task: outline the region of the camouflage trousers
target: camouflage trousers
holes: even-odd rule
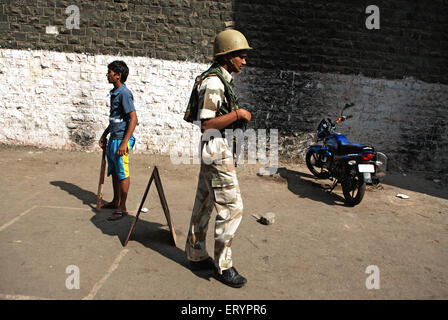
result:
[[[200,261],[205,259],[209,256],[206,250],[206,237],[208,226],[212,211],[215,208],[217,212],[214,231],[214,258],[215,264],[220,273],[224,270],[232,267],[232,257],[231,246],[234,235],[242,219],[243,207],[242,199],[232,158],[223,159],[221,164],[201,164],[197,191],[190,224],[185,250],[187,259],[194,261]]]

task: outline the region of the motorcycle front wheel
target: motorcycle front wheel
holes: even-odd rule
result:
[[[362,200],[364,196],[366,188],[366,184],[362,178],[359,174],[355,174],[344,179],[341,184],[345,200],[348,205],[353,206],[359,204]]]
[[[321,155],[314,150],[309,150],[306,155],[306,164],[308,168],[314,176],[321,179],[325,179],[329,177],[329,173],[327,169],[323,167],[325,162],[321,159]]]

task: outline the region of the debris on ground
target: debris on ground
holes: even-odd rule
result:
[[[251,215],[256,218],[258,222],[265,225],[269,225],[274,223],[275,221],[275,213],[271,212],[267,212],[260,215],[255,214]]]

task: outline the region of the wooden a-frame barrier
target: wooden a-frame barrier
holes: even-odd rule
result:
[[[165,214],[172,238],[174,246],[176,246],[176,236],[175,231],[166,200],[164,193],[157,166],[155,166],[152,173],[146,189],[142,199],[137,213],[133,223],[126,239],[124,246],[126,246],[129,240],[134,229],[142,208],[146,199],[148,192],[154,179],[162,207]]]

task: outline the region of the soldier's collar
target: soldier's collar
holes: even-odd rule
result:
[[[224,77],[224,78],[227,82],[231,83],[232,79],[233,79],[230,73],[225,69],[221,66],[219,66],[219,68]]]

